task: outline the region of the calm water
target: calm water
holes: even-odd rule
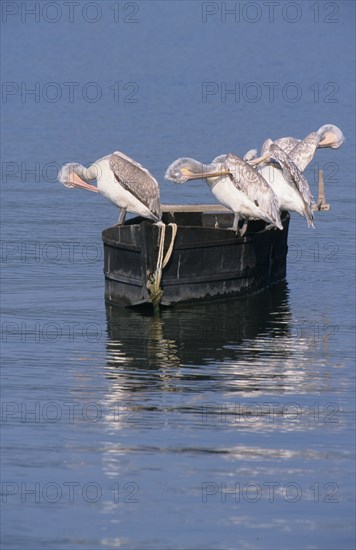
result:
[[[3,41],[2,257],[2,399],[2,547],[8,549],[97,549],[102,548],[163,549],[354,549],[354,535],[354,203],[354,17],[354,2],[280,2],[270,13],[265,3],[225,2],[226,9],[236,8],[236,15],[226,15],[219,2],[81,2],[69,12],[68,3],[6,2],[2,15]],[[95,194],[66,190],[54,180],[57,167],[68,160],[89,163],[114,150],[122,150],[147,166],[160,181],[163,202],[212,202],[209,189],[200,182],[177,188],[162,178],[167,165],[180,155],[206,160],[229,150],[242,154],[269,137],[302,136],[328,122],[339,125],[348,139],[340,150],[320,150],[306,174],[316,193],[315,176],[318,167],[325,169],[327,198],[333,210],[316,215],[316,231],[308,230],[305,220],[292,216],[287,281],[251,298],[169,309],[154,317],[131,311],[105,307],[101,231],[116,221],[116,208]]]

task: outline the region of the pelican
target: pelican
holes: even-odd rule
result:
[[[84,189],[101,194],[120,208],[120,214],[118,221],[119,226],[124,223],[127,211],[160,223],[161,219],[160,195],[158,183],[151,173],[140,164],[123,153],[117,151],[98,160],[87,168],[77,163],[67,163],[61,169],[58,176],[59,181],[67,187]],[[87,183],[95,178],[97,182],[97,186]]]
[[[280,217],[278,201],[272,189],[261,175],[245,161],[234,154],[230,153],[215,158],[210,165],[206,165],[190,158],[180,158],[173,162],[168,168],[165,175],[166,179],[178,183],[184,183],[189,180],[198,179],[206,179],[215,198],[234,213],[234,220],[232,228],[237,234],[240,215],[245,220],[239,235],[243,236],[246,231],[249,218],[263,219],[271,227],[283,228]]]
[[[334,148],[339,148],[343,143],[345,138],[342,132],[337,126],[331,124],[327,124],[322,126],[315,132],[310,133],[302,140],[292,137],[287,137],[279,138],[273,141],[269,137],[263,144],[261,150],[261,157],[256,158],[257,154],[256,150],[251,150],[247,152],[244,158],[248,156],[247,160],[253,160],[252,164],[256,164],[265,161],[264,157],[268,151],[270,145],[275,144],[291,157],[291,158],[301,171],[304,171],[313,158],[317,148],[323,148],[327,147]]]
[[[302,140],[290,137],[280,138],[274,141],[267,139],[262,146],[260,158],[250,158],[249,161],[252,166],[261,165],[259,171],[273,189],[278,199],[281,210],[294,211],[307,218],[308,226],[314,227],[312,208],[313,198],[307,180],[302,174],[313,158],[317,148],[329,147],[334,148],[340,147],[345,139],[340,129],[334,125],[328,124],[322,126],[318,131],[310,133]]]

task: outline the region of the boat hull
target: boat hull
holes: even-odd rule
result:
[[[228,229],[232,225],[233,217],[231,213],[171,212],[164,214],[163,221],[167,223],[175,222],[178,227],[173,250],[169,261],[162,273],[161,286],[163,293],[161,305],[174,305],[175,303],[218,298],[225,296],[240,296],[254,293],[284,278],[286,274],[287,241],[290,216],[286,211],[282,217],[283,231],[272,229],[266,231],[266,223],[257,220],[249,222],[247,232],[243,238],[236,236],[234,232]],[[103,231],[104,252],[105,298],[108,303],[131,306],[151,303],[151,296],[147,286],[147,280],[156,269],[159,249],[160,227],[142,218],[134,218],[122,226],[114,226]],[[165,254],[168,249],[172,236],[172,226],[167,226],[164,247]]]

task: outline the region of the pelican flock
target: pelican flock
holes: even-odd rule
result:
[[[246,224],[249,218],[261,219],[269,223],[269,226],[281,229],[280,212],[284,210],[296,212],[306,218],[309,226],[314,227],[313,207],[313,197],[308,183],[303,173],[313,158],[317,148],[327,147],[338,148],[343,144],[344,137],[340,129],[334,125],[328,124],[321,127],[318,131],[310,133],[302,140],[292,137],[284,137],[273,140],[269,138],[264,142],[261,151],[261,156],[257,158],[257,149],[249,150],[242,159],[231,154],[217,156],[210,165],[205,165],[193,159],[186,158],[178,159],[168,167],[165,177],[173,182],[182,183],[192,179],[206,179],[215,197],[235,214],[232,229],[236,231],[239,217],[244,218],[245,222],[240,232],[242,236],[246,230]]]
[[[217,156],[209,165],[190,158],[179,158],[168,167],[165,175],[166,179],[180,184],[195,179],[205,179],[216,199],[235,214],[232,229],[241,236],[246,232],[248,219],[260,219],[266,222],[268,228],[283,229],[281,218],[281,211],[293,211],[306,218],[309,227],[314,227],[313,206],[313,198],[308,182],[303,173],[313,158],[317,149],[325,147],[336,148],[340,147],[345,139],[340,129],[329,123],[304,138],[284,137],[273,140],[269,138],[263,143],[259,158],[255,149],[248,151],[242,158],[232,153]],[[159,186],[153,175],[139,163],[121,152],[117,151],[100,159],[87,168],[79,163],[67,163],[61,169],[58,176],[59,181],[67,187],[84,189],[100,193],[116,205],[120,210],[118,224],[123,224],[127,212],[147,218],[158,224],[162,224],[162,217]],[[243,219],[243,227],[239,230],[239,219]],[[98,182],[96,186],[87,182],[94,181]]]

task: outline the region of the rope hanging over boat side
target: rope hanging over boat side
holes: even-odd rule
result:
[[[173,223],[167,224],[172,227],[171,241],[164,259],[163,257],[165,238],[166,228],[166,224],[159,225],[159,248],[156,268],[153,274],[149,275],[146,286],[151,296],[152,303],[155,307],[160,303],[163,295],[163,291],[161,287],[162,272],[169,261],[172,253],[177,232],[177,224]]]

